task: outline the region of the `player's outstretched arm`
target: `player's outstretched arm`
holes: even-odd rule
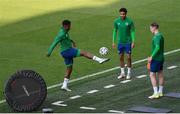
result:
[[[154,57],[158,52],[160,48],[160,46],[158,45],[156,45],[154,50],[151,56],[152,57]]]
[[[133,22],[132,21],[131,28],[131,33],[132,43],[131,47],[134,48],[135,46],[135,42],[134,44],[135,40],[135,27]]]
[[[151,62],[153,57],[157,54],[160,48],[160,46],[158,45],[156,45],[154,51],[153,51],[151,56],[149,57],[148,58],[148,62],[150,63]]]
[[[135,42],[134,44],[135,40],[135,31],[133,29],[131,32],[132,43],[131,47],[134,48],[135,46]]]
[[[50,47],[49,46],[48,51],[46,55],[47,57],[51,57],[50,56],[52,52],[56,46],[60,41],[60,37],[57,36],[54,40]]]
[[[117,34],[117,30],[115,29],[113,29],[113,36],[112,47],[113,49],[116,48],[116,43],[115,45],[116,39],[117,35],[116,37]]]

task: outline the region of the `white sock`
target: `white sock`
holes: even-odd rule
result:
[[[158,92],[158,87],[156,86],[157,87],[153,87],[154,93],[155,94],[159,93]]]
[[[128,69],[127,73],[130,74],[131,72],[131,67],[128,67]]]
[[[125,72],[124,68],[121,68],[121,74],[125,74]]]
[[[159,86],[159,93],[163,93],[163,86]]]
[[[96,56],[93,56],[93,60],[99,62],[103,59]]]
[[[69,79],[65,78],[64,79],[63,86],[66,87],[67,87],[67,85],[69,81]]]

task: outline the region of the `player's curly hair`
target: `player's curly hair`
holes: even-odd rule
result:
[[[127,9],[125,8],[121,8],[120,7],[119,12],[125,12],[127,15]]]
[[[69,20],[63,20],[62,23],[63,27],[65,25],[70,25],[71,23],[71,21]]]

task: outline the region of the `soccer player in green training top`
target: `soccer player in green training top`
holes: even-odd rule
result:
[[[159,27],[160,26],[156,23],[152,23],[150,26],[150,30],[154,35],[152,39],[152,53],[150,57],[149,56],[148,61],[150,64],[150,77],[154,92],[155,93],[151,96],[148,97],[151,99],[153,99],[158,98],[162,96],[163,96],[163,88],[164,82],[163,71],[164,55],[164,38],[161,33],[160,33],[158,29]],[[158,84],[156,77],[156,72],[159,78],[159,91],[157,86]]]
[[[71,22],[68,20],[64,20],[62,23],[62,27],[59,32],[57,36],[55,38],[53,42],[49,48],[48,51],[47,56],[48,58],[51,54],[53,50],[57,44],[60,44],[60,53],[64,59],[64,61],[67,67],[65,76],[63,84],[61,88],[62,89],[67,91],[71,91],[72,90],[68,89],[67,85],[70,78],[70,77],[72,70],[73,62],[73,58],[81,56],[83,56],[89,59],[91,59],[95,61],[96,61],[101,64],[109,60],[108,58],[100,58],[88,52],[84,51],[81,50],[76,48],[76,45],[74,41],[70,39],[69,33],[68,33],[70,29],[71,25]]]
[[[128,54],[127,55],[127,67],[128,69],[126,79],[130,79],[131,77],[131,52],[132,48],[134,48],[135,44],[134,46],[135,36],[135,29],[134,24],[132,20],[126,16],[127,14],[127,9],[125,8],[121,8],[119,11],[120,15],[121,16],[117,18],[114,22],[113,39],[112,44],[112,48],[116,48],[116,38],[118,34],[118,47],[117,45],[119,56],[120,54],[120,64],[121,72],[119,77],[118,75],[118,79],[124,78],[125,76],[125,72],[124,65],[125,67],[124,60],[124,53]]]

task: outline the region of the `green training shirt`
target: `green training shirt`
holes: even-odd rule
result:
[[[154,35],[152,41],[152,55],[151,55],[153,60],[162,61],[164,61],[164,38],[161,33],[158,33]]]
[[[118,43],[130,43],[134,42],[134,37],[133,39],[131,33],[135,31],[135,29],[134,24],[132,20],[126,17],[125,20],[122,20],[120,16],[119,18],[117,18],[114,22],[114,28],[116,32],[117,30],[118,36]]]
[[[60,45],[60,52],[62,52],[70,48],[72,48],[72,40],[71,40],[69,35],[67,31],[65,31],[63,27],[62,27],[59,32],[57,36],[55,38],[53,42],[49,48],[48,50],[48,54],[50,55],[55,47],[59,42]]]

